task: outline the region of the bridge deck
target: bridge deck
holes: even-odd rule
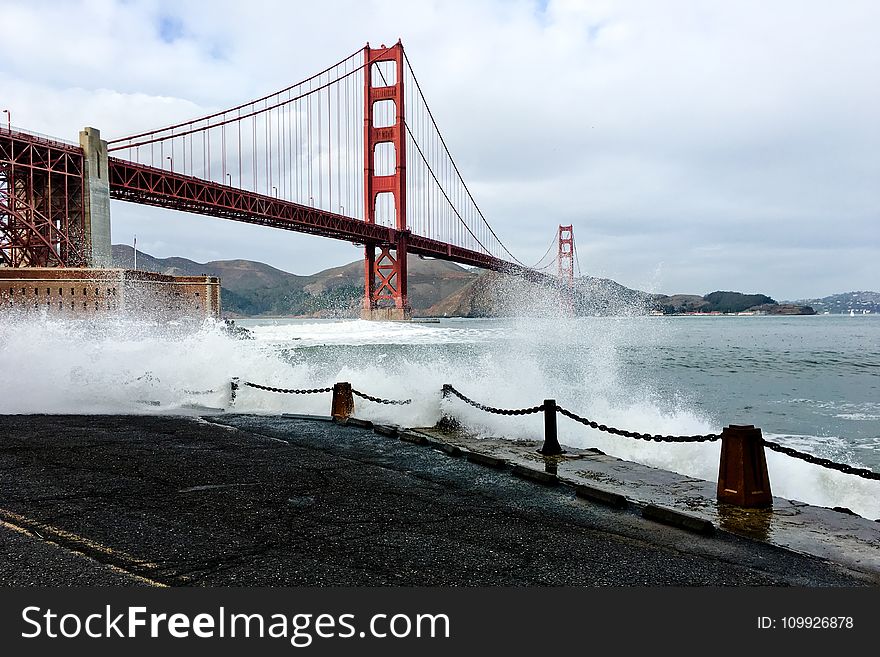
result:
[[[354,243],[397,244],[401,232],[391,227],[369,223],[342,215],[241,189],[117,158],[109,158],[111,198],[222,218],[243,222],[306,233]],[[527,273],[528,269],[482,253],[414,234],[408,234],[408,252],[492,270],[514,273]]]

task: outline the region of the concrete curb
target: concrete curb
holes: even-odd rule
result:
[[[519,477],[540,483],[546,485],[558,485],[560,480],[556,474],[550,473],[543,471],[537,470],[521,465],[514,465],[512,469],[513,474]]]
[[[353,417],[349,417],[344,419],[340,419],[334,418],[335,421],[341,424],[363,428],[372,429],[374,425],[371,421],[361,419]]]
[[[628,506],[628,501],[623,495],[595,487],[580,484],[576,484],[575,489],[576,495],[581,498],[616,508],[623,509]]]
[[[436,441],[429,441],[428,444],[442,451],[451,456],[455,457],[459,457],[463,455],[463,450],[458,446],[447,443]]]
[[[487,467],[498,468],[498,469],[506,467],[507,463],[505,459],[477,452],[468,451],[466,454],[466,459],[470,462],[476,463]]]
[[[294,419],[309,420],[325,422],[333,422],[334,418],[330,416],[319,415],[297,414],[293,414],[283,413],[282,417]]]
[[[373,424],[373,431],[378,434],[390,437],[398,437],[398,427],[394,425],[387,425]]]
[[[647,519],[696,533],[708,536],[713,534],[715,530],[714,525],[709,521],[671,509],[651,504],[649,504],[642,509],[642,516]]]
[[[426,445],[430,443],[428,437],[414,432],[402,430],[404,431],[399,431],[397,437],[401,440],[420,445]]]

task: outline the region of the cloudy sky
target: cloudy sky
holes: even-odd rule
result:
[[[286,87],[343,58],[368,41],[375,45],[401,40],[452,152],[492,227],[521,261],[538,261],[559,224],[573,224],[582,271],[645,290],[704,294],[717,289],[767,293],[779,301],[880,287],[880,3],[873,0],[736,0],[520,0],[296,1],[0,0],[0,109],[10,109],[14,126],[73,140],[85,124],[112,138],[198,116]],[[161,257],[176,255],[200,261],[239,258],[259,260],[302,275],[358,259],[362,251],[346,243],[116,202],[112,203],[113,243],[130,243],[137,233],[139,249]]]

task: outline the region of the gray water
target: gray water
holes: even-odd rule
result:
[[[652,378],[669,394],[683,390],[695,408],[701,409],[717,424],[744,423],[757,425],[770,433],[801,436],[819,452],[853,458],[876,470],[880,464],[880,317],[813,316],[803,317],[685,317],[657,318],[671,328],[647,335],[623,347],[622,370],[629,379]]]

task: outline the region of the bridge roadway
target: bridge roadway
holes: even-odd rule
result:
[[[389,226],[364,221],[328,211],[186,175],[112,157],[108,161],[110,176],[110,196],[114,199],[305,233],[361,244],[368,243],[397,245],[401,232]],[[412,233],[407,233],[407,249],[410,253],[523,276],[543,282],[551,282],[550,276],[488,254]]]
[[[633,511],[615,510],[581,500],[563,488],[545,487],[422,445],[386,438],[368,429],[292,417],[219,415],[203,417],[123,416],[0,416],[0,582],[5,586],[38,585],[302,586],[399,585],[750,586],[754,585],[851,586],[877,583],[876,578],[818,559],[725,533],[703,536],[646,520]]]
[[[482,252],[428,237],[309,206],[196,177],[115,157],[107,159],[109,196],[114,199],[325,237],[357,244],[392,245],[396,247],[405,236],[407,253],[430,257],[520,276],[533,281],[551,285],[558,284],[555,277]],[[14,129],[10,131],[0,130],[0,162],[8,162],[11,169],[20,170],[18,175],[33,182],[34,171],[45,179],[49,172],[69,174],[76,162],[78,185],[82,189],[84,148],[74,144]]]

